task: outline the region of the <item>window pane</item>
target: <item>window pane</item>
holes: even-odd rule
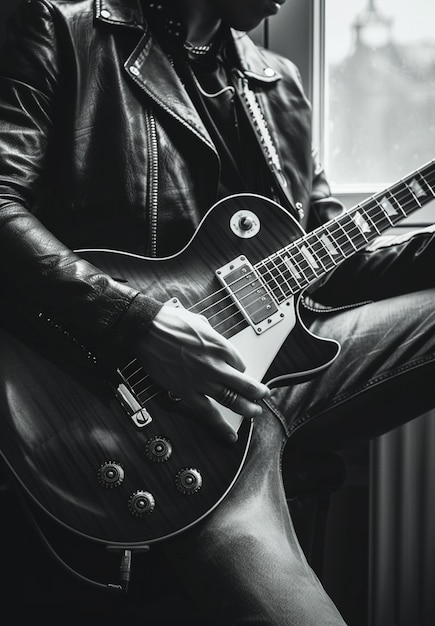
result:
[[[330,0],[325,0],[325,162],[332,185],[388,184],[435,158],[435,2],[430,0]]]

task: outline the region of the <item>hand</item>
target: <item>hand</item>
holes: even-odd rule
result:
[[[235,412],[249,418],[259,415],[262,410],[257,401],[270,395],[267,386],[244,374],[245,366],[238,352],[230,342],[213,329],[206,319],[184,309],[167,306],[163,306],[151,324],[145,338],[138,348],[137,358],[154,381],[180,398],[198,416],[207,421],[209,427],[226,440],[236,441],[237,435],[210,399],[223,399],[223,392],[227,389],[235,392],[237,396],[230,408]]]

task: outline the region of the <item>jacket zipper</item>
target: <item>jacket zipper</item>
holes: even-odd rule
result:
[[[159,173],[158,148],[155,117],[151,111],[146,111],[146,128],[148,140],[149,172],[149,181],[148,185],[149,201],[150,244],[150,254],[153,258],[157,256],[157,235],[158,213],[158,195]]]

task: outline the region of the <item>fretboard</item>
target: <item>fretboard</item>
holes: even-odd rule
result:
[[[336,267],[343,261],[365,247],[378,236],[435,198],[435,159],[382,192],[376,194],[321,226],[256,264],[255,268],[268,285],[278,302],[282,302],[290,296],[299,292]]]

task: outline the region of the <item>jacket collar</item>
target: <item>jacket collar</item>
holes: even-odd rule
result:
[[[109,24],[123,26],[131,27],[144,30],[144,19],[140,0],[94,0],[94,13],[96,20]]]
[[[140,0],[94,0],[94,6],[95,16],[98,21],[114,25],[130,27],[140,30],[146,30],[142,8]],[[267,83],[275,82],[281,78],[275,70],[268,66],[260,52],[251,39],[245,34],[237,31],[233,31],[233,35],[236,52],[239,60],[239,67],[246,77],[262,82]]]
[[[242,33],[237,31],[233,31],[233,39],[240,69],[246,77],[264,83],[273,83],[281,80],[281,75],[268,65],[263,56],[260,49],[256,46],[250,37],[246,33]]]
[[[144,17],[140,0],[94,0],[94,12],[96,20],[113,26],[133,28],[144,33],[138,44],[125,63],[125,69],[130,76],[155,102],[192,131],[215,152],[213,143],[201,119],[167,56],[149,34]],[[280,79],[279,74],[267,65],[259,50],[248,36],[233,30],[233,39],[239,67],[245,78],[265,83],[273,83]]]

